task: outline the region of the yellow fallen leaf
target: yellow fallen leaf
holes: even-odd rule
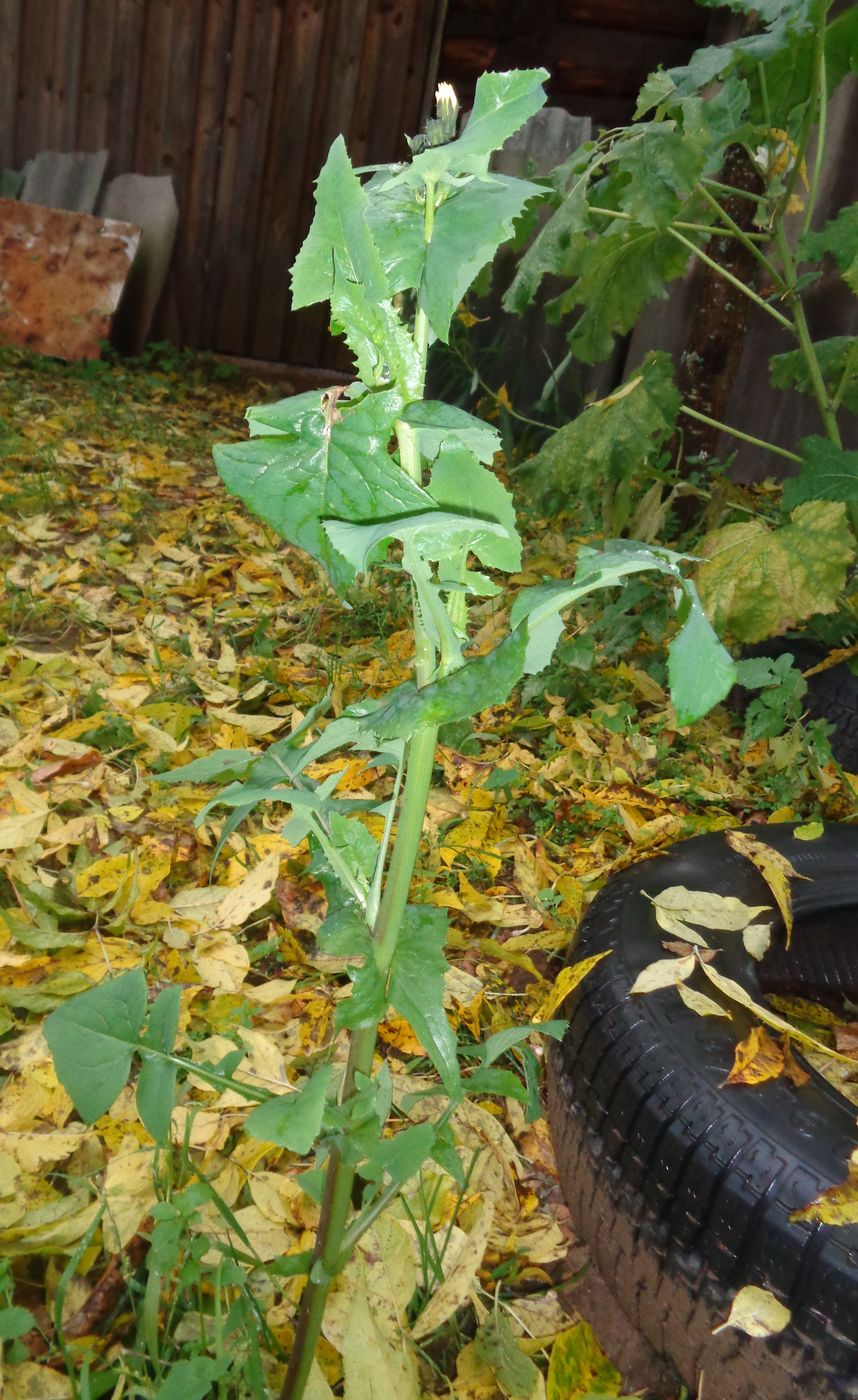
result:
[[[676,985],[684,981],[693,974],[697,962],[693,953],[685,956],[656,960],[642,970],[629,990],[631,995],[644,994]]]
[[[490,1202],[481,1199],[472,1212],[468,1230],[454,1228],[450,1235],[449,1244],[442,1257],[444,1277],[427,1302],[412,1325],[411,1334],[418,1341],[432,1333],[452,1316],[467,1300],[476,1283],[493,1223],[494,1208]]]
[[[214,910],[209,913],[203,924],[203,929],[238,929],[245,923],[248,917],[266,904],[271,897],[279,874],[281,853],[275,850],[267,855],[247,872],[239,884],[225,893]]]
[[[73,1393],[72,1384],[68,1377],[36,1362],[27,1361],[14,1364],[5,1361],[0,1368],[0,1394],[4,1400],[72,1400]]]
[[[130,1135],[122,1141],[117,1152],[109,1158],[103,1177],[103,1193],[105,1208],[103,1231],[105,1246],[111,1253],[118,1253],[135,1234],[157,1200],[155,1185],[158,1168],[156,1148],[140,1146],[135,1137]]]
[[[677,991],[682,1001],[695,1013],[702,1016],[717,1016],[731,1019],[731,1013],[718,1002],[681,981],[677,986]]]
[[[191,960],[201,979],[210,987],[219,992],[235,992],[239,990],[250,968],[250,960],[248,950],[228,933],[203,934],[190,954]]]
[[[771,1292],[758,1286],[749,1285],[740,1289],[733,1299],[727,1320],[711,1331],[714,1336],[728,1328],[735,1328],[753,1337],[764,1338],[780,1333],[791,1322],[791,1313]]]
[[[36,1174],[65,1160],[81,1147],[84,1141],[91,1136],[82,1124],[72,1124],[65,1130],[46,1133],[27,1131],[0,1131],[0,1152],[16,1163],[24,1171]]]
[[[784,1050],[768,1033],[763,1027],[753,1026],[745,1039],[737,1043],[734,1052],[734,1062],[724,1081],[724,1085],[753,1085],[778,1077],[783,1073],[785,1065]]]
[[[718,931],[739,931],[770,906],[749,907],[734,896],[723,896],[713,892],[687,889],[681,886],[671,886],[653,897],[642,891],[645,897],[655,906],[657,916],[659,910],[663,910],[682,921]]]
[[[858,1221],[858,1150],[850,1158],[847,1177],[841,1182],[827,1189],[806,1206],[793,1212],[790,1216],[791,1221],[818,1221],[824,1224],[838,1226],[854,1224]]]
[[[545,998],[541,1000],[533,1015],[533,1020],[539,1022],[551,1019],[571,992],[603,958],[610,955],[607,951],[581,960],[573,965],[562,968],[555,980],[552,989]]]
[[[783,919],[786,932],[786,943],[789,948],[793,926],[790,879],[806,879],[794,867],[788,858],[757,838],[745,832],[731,830],[726,833],[728,844],[735,850],[746,857],[759,871],[771,891]]]

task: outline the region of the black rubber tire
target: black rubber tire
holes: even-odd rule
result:
[[[835,758],[848,772],[858,772],[858,677],[842,662],[807,678],[807,692],[803,703],[809,720],[823,719],[834,727],[829,741]],[[829,648],[810,639],[792,639],[780,637],[743,649],[745,658],[768,656],[775,658],[790,652],[799,671],[807,671],[820,664],[828,654]],[[742,691],[740,703],[743,709],[756,692]]]
[[[673,1363],[693,1394],[703,1372],[705,1400],[817,1400],[858,1396],[858,1228],[790,1222],[789,1214],[846,1177],[848,1158],[858,1142],[854,1107],[816,1072],[802,1089],[780,1079],[753,1086],[720,1087],[732,1064],[736,1041],[747,1034],[754,1018],[731,1002],[732,1020],[699,1017],[684,1005],[673,988],[632,998],[628,990],[641,969],[660,956],[662,934],[646,897],[672,885],[733,894],[753,905],[773,903],[759,872],[718,834],[691,840],[615,876],[593,902],[571,960],[611,950],[570,997],[564,1012],[571,1019],[566,1038],[548,1055],[549,1116],[562,1183],[575,1226],[628,1318]],[[852,914],[858,915],[858,828],[831,825],[815,843],[795,839],[789,825],[753,829],[813,881],[793,883],[796,922],[792,951],[765,958],[761,973],[737,934],[718,936],[718,968],[758,997],[762,987],[833,991],[837,976],[853,994],[858,982],[858,946]],[[793,1320],[777,1337],[756,1340],[731,1328],[714,1338],[711,1329],[724,1320],[735,1292],[748,1283],[767,1288],[791,1310]],[[837,960],[815,956],[812,945],[826,927]]]

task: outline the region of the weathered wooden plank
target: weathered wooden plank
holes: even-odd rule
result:
[[[182,247],[192,250],[194,265],[188,296],[182,304],[182,329],[185,340],[192,345],[202,345],[206,279],[208,275],[219,168],[232,35],[235,18],[235,0],[206,0],[196,100],[196,110],[187,194],[181,209]]]
[[[173,0],[145,0],[142,61],[134,140],[133,167],[137,174],[164,174],[161,161],[166,139],[166,126],[172,58],[171,47],[173,12]]]
[[[24,6],[21,15],[20,40],[20,75],[16,121],[16,163],[21,163],[50,146],[50,123],[51,93],[53,82],[53,39],[56,15],[54,0],[44,0],[43,4],[36,6],[29,4]]]
[[[85,0],[55,0],[56,16],[53,44],[53,76],[49,122],[51,147],[62,152],[72,151],[75,146],[78,107],[80,99],[81,57]]]
[[[360,81],[356,90],[349,135],[352,158],[356,163],[372,163],[402,158],[406,155],[405,132],[401,125],[404,96],[408,79],[408,68],[417,7],[414,0],[372,0],[366,20],[360,67]]]
[[[335,137],[342,132],[349,143],[353,105],[358,82],[362,42],[369,0],[353,0],[345,13],[329,0],[326,8],[323,38],[312,101],[312,114],[297,232],[299,244],[310,226],[313,210],[313,182]],[[302,363],[321,363],[322,344],[331,344],[327,335],[328,316],[326,308],[311,307],[292,315],[286,328],[285,352],[280,357]]]
[[[13,167],[17,160],[15,142],[16,95],[19,85],[19,67],[22,0],[6,0],[0,7],[0,166]]]
[[[662,33],[699,40],[704,34],[710,17],[706,10],[696,5],[693,0],[556,0],[557,20],[568,23],[590,23],[607,29],[624,28],[647,33]]]
[[[271,100],[283,15],[280,5],[271,6],[268,0],[238,0],[236,29],[242,25],[243,77],[240,86],[230,78],[227,102],[227,120],[221,174],[229,173],[228,185],[222,177],[219,186],[211,273],[218,273],[214,250],[223,266],[212,339],[213,348],[235,353],[246,345],[252,323],[253,275],[253,255],[259,238],[265,235],[259,224],[260,195],[270,123]]]
[[[79,97],[74,145],[78,150],[91,151],[108,147],[108,140],[112,144],[114,131],[110,118],[110,101],[116,7],[112,0],[86,0],[84,8],[79,80]]]
[[[306,169],[306,153],[324,24],[325,0],[287,0],[271,109],[268,145],[263,175],[254,284],[255,292],[250,342],[251,353],[265,359],[275,359],[279,354],[289,302],[289,268],[297,251],[300,202],[297,196],[305,181],[313,176]]]
[[[686,39],[670,35],[654,35],[622,30],[607,32],[594,25],[557,25],[552,36],[551,89],[577,93],[597,93],[611,97],[636,95],[648,74],[660,64],[667,68],[686,62],[692,49]]]
[[[180,212],[188,206],[202,40],[204,0],[173,0],[170,36],[169,78],[165,103],[163,143],[158,158],[158,174],[171,175]],[[184,326],[192,317],[192,307],[203,291],[196,250],[189,241],[187,228],[180,218],[177,241],[173,254],[173,274],[163,297],[159,314],[159,334],[181,343],[185,340]]]
[[[115,13],[113,23],[113,42],[110,61],[109,106],[108,118],[110,139],[111,169],[114,174],[136,170],[134,156],[137,122],[143,74],[144,24],[148,0],[113,0]],[[136,173],[151,173],[140,169]]]

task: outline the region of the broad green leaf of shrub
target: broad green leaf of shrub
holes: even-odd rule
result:
[[[611,148],[610,159],[629,179],[619,198],[619,207],[630,214],[640,225],[654,229],[665,229],[690,194],[704,165],[704,153],[670,122],[656,122],[636,125]]]
[[[418,295],[418,305],[426,312],[433,330],[441,341],[447,342],[450,323],[459,303],[473,280],[494,255],[501,243],[512,236],[514,223],[529,200],[544,195],[542,186],[508,176],[493,175],[490,183],[474,181],[450,193],[437,210],[432,237],[426,252],[424,269]]]
[[[91,1124],[112,1106],[127,1082],[134,1053],[138,1046],[147,1004],[147,988],[144,969],[138,968],[103,982],[53,1012],[45,1021],[44,1034],[54,1059],[57,1076],[69,1094],[81,1119]]]
[[[858,202],[842,209],[820,231],[807,233],[800,241],[798,251],[799,259],[815,261],[821,258],[823,254],[830,253],[836,262],[844,280],[853,292],[858,293]]]
[[[355,580],[354,568],[334,550],[322,525],[323,516],[356,522],[377,520],[434,508],[432,499],[398,467],[387,451],[394,420],[389,404],[372,395],[352,406],[345,404],[302,412],[289,431],[213,448],[216,465],[226,487],[286,539],[321,562],[339,590]]]
[[[213,1384],[226,1373],[232,1363],[229,1354],[215,1358],[196,1356],[176,1361],[171,1364],[167,1378],[154,1394],[154,1400],[204,1400],[211,1392]]]
[[[299,1090],[270,1099],[253,1109],[246,1120],[246,1132],[257,1140],[272,1143],[302,1155],[310,1151],[321,1129],[327,1090],[333,1067],[328,1063],[316,1070]]]
[[[339,135],[332,144],[327,160],[316,182],[316,209],[312,225],[292,267],[292,304],[295,309],[328,299],[333,291],[338,267],[342,269],[350,281],[362,284],[368,296],[379,302],[390,295],[385,271],[366,219],[368,198],[350,162],[343,137]]]
[[[152,781],[165,784],[178,783],[206,783],[221,780],[236,780],[244,778],[257,756],[249,750],[236,749],[234,750],[219,750],[164,773],[152,775]]]
[[[835,610],[837,596],[845,584],[846,568],[856,553],[843,503],[811,499],[792,511],[789,524],[773,529],[758,520],[725,526],[706,535],[698,551],[706,560],[697,571],[697,585],[708,616],[721,634],[728,633],[741,642],[756,642],[775,635],[815,613],[829,613]]]
[[[665,284],[684,272],[688,256],[686,248],[667,233],[634,225],[617,228],[613,222],[606,231],[576,247],[567,270],[576,279],[572,287],[551,304],[552,313],[561,316],[579,306],[583,308],[569,336],[570,347],[577,358],[590,365],[604,359],[612,352],[614,334],[624,334],[631,329],[650,299],[666,297]]]
[[[575,259],[588,244],[591,221],[589,207],[587,202],[585,174],[581,172],[571,190],[522,256],[512,283],[503,298],[504,307],[511,312],[522,312],[527,309],[545,275],[571,275]]]
[[[508,528],[490,519],[482,519],[478,516],[444,510],[434,510],[376,524],[355,524],[340,520],[324,521],[324,527],[335,550],[347,560],[356,573],[365,573],[379,556],[379,547],[394,539],[413,542],[423,559],[437,560],[444,556],[457,541],[480,554],[481,541],[492,536],[504,538]],[[486,471],[467,453],[463,453],[482,473]]]
[[[331,295],[331,328],[333,333],[342,335],[354,355],[359,379],[367,385],[395,384],[405,401],[419,399],[421,388],[421,368],[416,348],[398,313],[389,301],[375,302],[363,286],[337,276]]]
[[[841,403],[858,415],[858,355],[856,351],[857,337],[839,336],[814,343],[814,350],[826,388],[830,394],[837,392],[842,384]],[[773,356],[770,362],[770,377],[772,386],[783,389],[795,389],[810,394],[814,392],[805,355],[800,349]]]
[[[784,509],[789,511],[806,501],[815,499],[846,502],[858,501],[858,451],[848,451],[837,447],[826,438],[810,437],[801,442],[802,465],[798,476],[788,478],[784,484],[782,502]]]
[[[450,1097],[457,1097],[460,1091],[460,1076],[456,1050],[456,1039],[443,1005],[443,983],[448,964],[443,952],[446,935],[447,916],[445,910],[428,906],[409,905],[406,909],[391,966],[388,992],[391,1005],[411,1026],[438,1072]]]
[[[557,430],[529,463],[529,469],[537,488],[545,479],[555,488],[568,485],[570,493],[609,480],[620,481],[648,467],[673,431],[681,397],[673,384],[671,357],[663,352],[651,352],[635,375],[611,395],[588,406],[574,420]]]

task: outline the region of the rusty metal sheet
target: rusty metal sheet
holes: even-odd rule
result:
[[[19,346],[67,360],[99,358],[101,341],[108,337],[111,316],[115,311],[139,243],[140,229],[129,223],[38,206],[0,198],[0,344]]]

